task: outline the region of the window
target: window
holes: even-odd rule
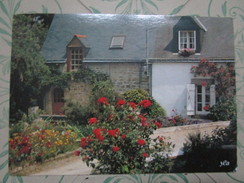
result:
[[[182,50],[188,48],[194,50],[196,50],[196,32],[194,31],[179,31],[178,34],[178,46],[179,50]]]
[[[196,115],[194,114],[205,115],[209,113],[208,109],[207,111],[205,107],[205,106],[209,106],[210,107],[214,105],[216,101],[215,90],[215,85],[210,85],[204,86],[200,84],[188,84],[187,87],[187,115]]]
[[[111,41],[110,48],[115,49],[123,49],[125,38],[125,36],[113,36]]]
[[[210,106],[210,88],[209,86],[205,86],[197,85],[196,88],[196,113],[199,114],[204,114],[208,112],[205,110],[204,109],[205,106]]]
[[[82,49],[80,48],[72,48],[70,49],[71,51],[71,68],[72,72],[74,70],[78,70],[80,67],[82,63],[83,55]]]

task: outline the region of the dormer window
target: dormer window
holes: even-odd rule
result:
[[[125,36],[123,35],[116,35],[118,36],[113,36],[111,41],[110,48],[111,49],[123,49],[125,38]]]
[[[196,31],[187,31],[183,30],[185,31],[179,31],[178,34],[178,48],[179,50],[183,50],[187,49],[196,50]]]
[[[71,71],[74,71],[79,69],[82,63],[83,57],[83,53],[81,48],[70,48],[71,60]]]

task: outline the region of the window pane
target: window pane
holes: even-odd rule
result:
[[[197,111],[202,111],[202,104],[198,104],[197,107]]]

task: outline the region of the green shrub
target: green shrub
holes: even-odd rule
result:
[[[148,92],[142,89],[133,89],[124,93],[123,95],[126,101],[136,102],[134,103],[138,104],[141,101],[145,99],[149,100],[153,103],[152,104],[151,106],[147,108],[142,111],[144,113],[146,113],[150,116],[148,117],[157,118],[162,118],[166,116],[166,112],[165,111],[153,98],[149,96]]]
[[[237,141],[236,132],[236,120],[237,119],[233,118],[230,124],[227,128],[223,129],[223,128],[213,130],[212,135],[202,135],[199,133],[188,136],[188,141],[184,145],[183,152],[184,150],[185,163],[183,167],[181,167],[184,171],[191,172],[204,172],[208,171],[210,172],[229,171],[233,171],[236,167],[236,139]],[[221,166],[221,162],[225,162],[223,161],[229,162],[229,166]],[[230,148],[222,148],[225,146]]]
[[[210,113],[208,116],[209,116],[209,118],[215,121],[224,120],[231,120],[235,115],[236,117],[236,104],[234,99],[220,98],[218,102],[209,109]]]

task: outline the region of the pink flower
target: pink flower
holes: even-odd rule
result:
[[[206,81],[202,81],[201,84],[201,86],[207,86],[207,82]]]
[[[203,58],[201,60],[200,58],[200,63],[204,63],[208,61],[207,60]]]
[[[75,157],[76,156],[79,156],[80,154],[80,150],[79,152],[78,150],[74,152]]]

